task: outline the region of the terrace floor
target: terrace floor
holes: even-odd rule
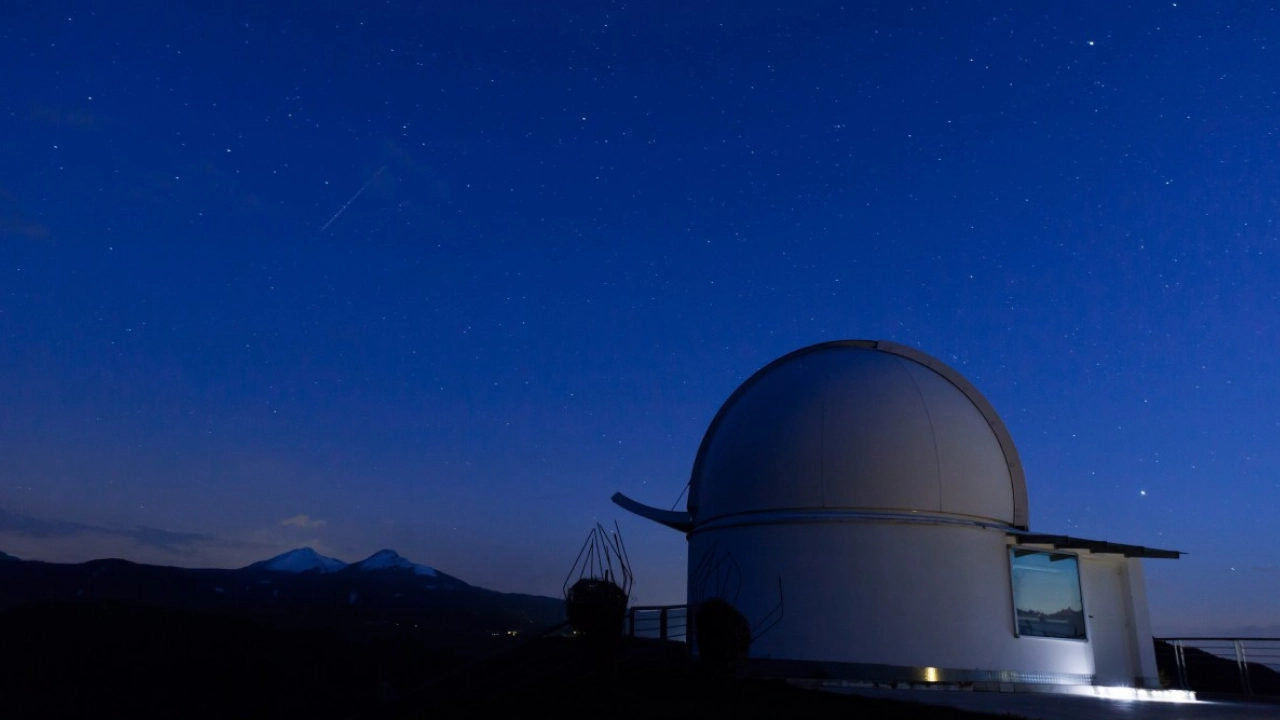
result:
[[[1034,720],[1077,720],[1082,717],[1091,720],[1280,720],[1280,704],[1257,703],[1214,700],[1185,703],[1150,701],[1121,700],[1053,693],[1022,693],[974,692],[943,690],[904,690],[851,687],[839,691],[866,697],[906,701],[945,706],[969,711],[996,714],[1006,713]]]

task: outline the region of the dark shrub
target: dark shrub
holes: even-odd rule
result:
[[[566,612],[569,622],[588,638],[601,640],[621,637],[628,598],[624,591],[617,585],[610,581],[596,578],[581,578],[566,593]]]
[[[694,630],[700,661],[705,669],[715,674],[727,674],[735,672],[745,663],[751,642],[751,629],[743,614],[722,598],[713,598],[700,603],[696,608]]]

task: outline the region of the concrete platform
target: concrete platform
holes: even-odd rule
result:
[[[1175,702],[1107,699],[1099,697],[1054,693],[980,692],[953,690],[903,690],[862,687],[844,687],[830,690],[869,697],[904,700],[995,714],[1006,713],[1034,720],[1212,720],[1280,720],[1280,704],[1213,701]]]

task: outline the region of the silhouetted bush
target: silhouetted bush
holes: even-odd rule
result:
[[[595,578],[582,578],[572,585],[566,593],[566,612],[569,622],[588,638],[598,639],[621,637],[628,598],[622,589],[611,581]]]
[[[722,598],[714,598],[702,602],[697,607],[695,614],[694,632],[700,661],[707,671],[717,674],[730,674],[742,668],[747,658],[751,640],[751,629],[743,614]]]

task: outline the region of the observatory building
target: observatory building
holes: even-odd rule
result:
[[[1178,558],[1180,552],[1031,532],[1025,478],[1012,438],[989,402],[955,370],[923,352],[888,342],[853,340],[824,343],[793,352],[760,369],[728,398],[708,428],[693,465],[686,512],[659,510],[617,494],[613,500],[629,511],[687,534],[689,606],[719,597],[737,609],[752,628],[748,667],[755,673],[795,678],[835,678],[884,683],[951,683],[998,691],[1060,685],[1159,688],[1141,558]]]

